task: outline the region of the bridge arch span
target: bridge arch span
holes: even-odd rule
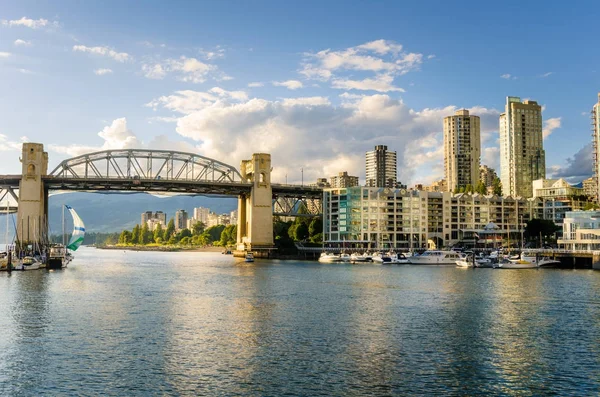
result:
[[[219,161],[196,154],[174,151],[134,149],[120,149],[118,150],[108,150],[85,154],[62,161],[49,175],[58,178],[146,179],[155,179],[179,181],[217,182],[225,183],[230,182],[246,182],[238,170],[234,167]]]

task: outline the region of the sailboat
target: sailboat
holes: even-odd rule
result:
[[[82,220],[73,208],[67,205],[63,206],[63,244],[56,244],[50,248],[49,262],[48,267],[51,268],[64,268],[72,261],[73,257],[69,251],[75,251],[80,247],[83,242],[85,234],[85,226]],[[68,243],[65,244],[64,239],[65,235],[64,230],[64,209],[67,209],[71,215],[73,220],[73,231]]]

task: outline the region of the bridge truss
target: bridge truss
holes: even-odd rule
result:
[[[130,149],[126,150],[110,150],[81,155],[61,162],[49,175],[56,178],[115,179],[151,179],[171,181],[192,181],[225,183],[246,182],[234,167],[218,161],[195,154],[174,151]]]
[[[236,168],[216,160],[190,153],[160,150],[122,149],[124,150],[109,150],[86,154],[62,161],[53,171],[42,177],[47,190],[84,191],[101,193],[124,192],[187,194],[192,195],[209,195],[236,196],[250,194],[252,187],[252,183],[244,179]],[[273,184],[273,212],[275,216],[315,216],[321,213],[321,205],[322,189],[310,186],[284,185]],[[13,190],[18,189],[21,175],[0,175],[0,202],[7,197],[18,203],[18,194]]]

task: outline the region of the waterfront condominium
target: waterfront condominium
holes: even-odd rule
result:
[[[591,112],[592,124],[593,151],[594,165],[593,169],[594,173],[594,177],[593,175],[596,191],[594,196],[597,201],[600,200],[600,185],[599,181],[600,171],[600,93],[598,93],[598,101],[593,107]]]
[[[505,112],[500,115],[499,123],[500,147],[500,158],[501,178],[503,194],[528,198],[533,197],[532,182],[538,179],[545,178],[545,152],[543,148],[542,121],[542,108],[537,102],[529,100],[521,101],[520,97],[507,97]]]
[[[469,115],[469,110],[463,109],[455,112],[453,116],[444,117],[444,153],[446,186],[449,191],[453,191],[458,188],[463,188],[470,184],[473,188],[478,184],[480,174],[479,170],[480,160],[480,120],[479,116]]]
[[[374,150],[366,153],[366,186],[371,187],[396,187],[397,181],[397,155],[395,151],[388,151],[386,145],[377,145]]]

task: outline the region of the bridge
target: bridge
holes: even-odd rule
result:
[[[196,154],[175,151],[131,149],[101,151],[82,155],[63,161],[48,174],[48,155],[40,143],[24,143],[22,149],[22,175],[0,175],[0,202],[10,197],[18,206],[4,209],[17,212],[17,239],[25,244],[35,237],[47,235],[48,195],[50,191],[127,192],[233,196],[238,197],[238,250],[269,250],[273,248],[272,223],[273,216],[315,216],[321,213],[322,189],[315,187],[271,183],[271,156],[264,153],[254,154],[250,160],[242,160],[240,170],[228,164]],[[302,207],[307,211],[297,212]]]

